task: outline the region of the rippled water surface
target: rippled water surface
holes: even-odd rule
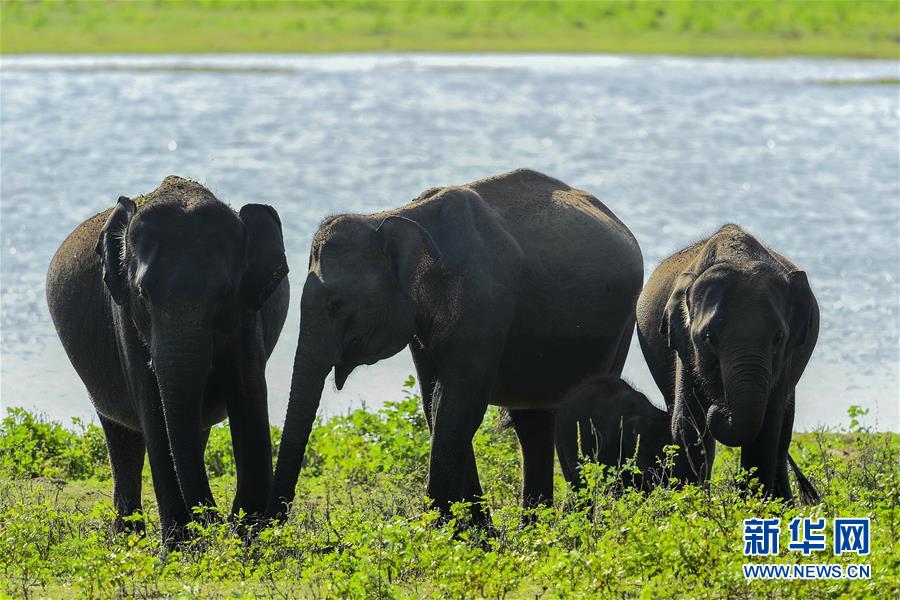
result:
[[[538,56],[344,55],[340,56],[142,57],[23,57],[2,59],[2,242],[2,320],[2,403],[36,408],[56,418],[93,415],[86,393],[64,354],[48,317],[43,288],[46,267],[57,246],[83,219],[112,205],[118,196],[149,192],[169,173],[198,179],[233,206],[258,201],[275,205],[281,214],[294,281],[291,316],[268,370],[272,422],[283,420],[298,322],[299,292],[310,238],[323,216],[340,211],[372,211],[400,205],[430,186],[461,183],[521,166],[536,168],[596,194],[626,222],[642,244],[648,274],[662,258],[729,221],[738,222],[806,269],[822,308],[822,329],[815,355],[798,390],[797,429],[844,424],[849,404],[871,407],[870,420],[880,428],[898,430],[898,266],[900,262],[898,198],[898,88],[864,81],[898,76],[898,62]],[[330,414],[364,402],[370,407],[395,398],[413,364],[406,353],[354,373],[341,394],[328,385],[321,409]],[[634,343],[624,373],[653,398],[660,399]]]

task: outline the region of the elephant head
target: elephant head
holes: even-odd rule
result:
[[[324,221],[312,242],[308,275],[302,292],[300,330],[294,363],[289,403],[268,511],[269,516],[283,517],[286,504],[292,500],[310,430],[316,414],[327,374],[334,368],[336,386],[340,391],[353,369],[361,365],[369,365],[398,353],[414,339],[417,321],[416,303],[425,288],[423,282],[438,265],[442,255],[428,232],[415,222],[404,217],[394,216],[373,220],[356,216],[337,216]]]
[[[214,346],[234,335],[245,312],[258,310],[287,273],[280,221],[273,207],[254,204],[244,206],[238,215],[199,184],[170,176],[154,194],[158,196],[139,210],[134,201],[121,197],[103,227],[95,249],[102,263],[104,281],[113,302],[122,307],[123,319],[129,319],[149,353],[164,410],[167,436],[187,507],[208,497],[200,437],[204,388],[212,365]]]
[[[793,350],[804,343],[811,325],[812,295],[805,272],[795,271],[787,274],[771,265],[763,263],[744,265],[722,262],[698,272],[684,272],[676,279],[666,306],[662,326],[670,347],[689,368],[711,402],[706,417],[708,429],[714,438],[725,445],[742,446],[752,442],[759,435],[774,388],[782,382]]]

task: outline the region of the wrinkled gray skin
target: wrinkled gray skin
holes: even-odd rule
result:
[[[261,514],[268,497],[272,469],[264,367],[279,335],[288,309],[289,289],[280,222],[274,208],[250,203],[237,214],[198,183],[171,176],[138,208],[132,200],[122,197],[116,206],[85,221],[63,243],[50,264],[46,288],[51,317],[70,360],[86,386],[104,429],[114,477],[114,496],[118,529],[126,525],[122,518],[141,511],[141,471],[147,447],[164,539],[170,545],[182,537],[193,507],[214,505],[202,459],[210,427],[229,416],[237,467],[237,492],[232,509]]]
[[[523,503],[529,506],[552,501],[553,414],[566,390],[590,373],[620,374],[633,330],[634,306],[640,289],[643,265],[638,244],[625,226],[597,198],[538,172],[518,170],[458,187],[432,188],[402,208],[371,215],[342,215],[325,220],[314,239],[302,298],[300,330],[288,409],[267,515],[283,518],[295,487],[326,377],[333,368],[339,390],[355,366],[372,364],[410,347],[422,389],[424,409],[432,435],[427,494],[445,517],[452,501],[474,501],[476,523],[490,523],[479,499],[482,494],[471,442],[489,403],[507,407],[522,448],[524,468]]]
[[[565,396],[556,414],[556,426],[557,450],[564,477],[576,490],[584,487],[579,471],[581,459],[619,469],[631,458],[641,471],[640,475],[622,472],[622,485],[648,491],[665,481],[661,465],[665,462],[664,446],[672,444],[670,419],[668,413],[655,407],[645,396],[616,376],[594,376],[580,383]]]
[[[673,414],[672,424],[674,441],[689,451],[680,454],[675,474],[687,481],[707,481],[714,459],[715,441],[741,448],[741,463],[744,470],[754,468],[765,493],[787,499],[792,497],[787,468],[794,413],[795,389],[816,343],[819,325],[819,310],[805,273],[780,254],[766,247],[737,225],[727,224],[710,237],[664,260],[650,278],[639,299],[637,310],[638,337],[649,368]]]

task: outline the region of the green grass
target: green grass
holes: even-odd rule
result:
[[[358,597],[362,598],[475,597],[495,598],[574,597],[819,597],[839,596],[896,598],[900,592],[900,434],[874,433],[861,424],[865,412],[853,409],[848,431],[795,434],[791,452],[824,495],[821,506],[787,506],[738,491],[737,452],[722,448],[709,488],[659,489],[646,497],[617,489],[613,475],[598,468],[587,469],[588,495],[596,503],[593,511],[574,511],[572,494],[558,476],[556,507],[539,512],[536,524],[520,527],[517,500],[520,480],[516,441],[510,431],[497,431],[493,410],[475,439],[476,455],[498,534],[485,540],[478,531],[439,526],[423,501],[429,437],[419,403],[408,381],[404,399],[376,413],[363,410],[319,422],[314,429],[293,512],[287,524],[262,531],[252,543],[244,543],[227,524],[197,525],[195,539],[176,553],[162,551],[149,473],[145,468],[144,504],[149,532],[146,537],[110,533],[112,483],[98,428],[78,423],[73,431],[20,410],[10,411],[0,430],[0,593],[18,597]],[[808,557],[787,549],[787,521],[796,516],[871,516],[872,553],[864,558],[815,553]],[[871,581],[745,582],[740,568],[744,562],[867,563],[873,567]],[[219,506],[228,506],[236,485],[228,429],[222,425],[213,429],[206,460]],[[766,516],[782,517],[781,556],[749,560],[742,555],[742,519]]]
[[[127,2],[107,0],[2,0],[2,53],[114,53],[425,51],[459,52],[486,51],[596,52],[768,56],[803,55],[897,58],[900,47],[900,8],[894,0],[787,1],[743,0],[711,2],[616,2],[612,1],[532,2],[432,2],[216,0],[164,0]]]

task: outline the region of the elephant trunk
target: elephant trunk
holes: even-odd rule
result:
[[[214,506],[214,501],[206,476],[201,435],[203,399],[211,363],[211,336],[204,328],[180,322],[168,324],[160,328],[154,327],[152,346],[153,363],[159,387],[164,420],[177,478],[185,505],[188,510],[198,506]]]
[[[721,443],[733,447],[743,446],[752,442],[758,436],[765,417],[771,387],[772,375],[771,360],[767,357],[754,353],[740,351],[723,354],[720,365],[724,390],[724,401],[713,404],[709,409],[707,415],[707,427],[714,438]]]
[[[267,517],[282,520],[286,517],[287,505],[294,500],[295,489],[311,430],[320,402],[325,380],[333,365],[326,359],[322,359],[329,353],[317,353],[311,345],[322,339],[305,328],[301,318],[301,329],[294,361],[289,401],[272,488],[266,511]]]

